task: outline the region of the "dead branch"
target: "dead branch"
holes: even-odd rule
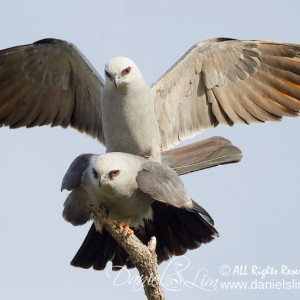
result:
[[[93,217],[96,223],[96,228],[102,227],[103,226],[109,233],[120,245],[128,254],[131,260],[138,270],[144,287],[144,290],[148,300],[164,300],[165,298],[162,287],[160,283],[160,279],[157,266],[157,256],[155,251],[156,245],[156,238],[152,237],[147,246],[142,243],[133,233],[129,235],[124,236],[122,227],[117,226],[115,221],[109,218],[107,218],[103,212],[90,203],[89,205],[91,209]],[[97,226],[98,222],[99,226]]]

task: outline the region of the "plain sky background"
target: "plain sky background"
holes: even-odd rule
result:
[[[1,1],[0,49],[33,42],[46,37],[54,37],[74,42],[102,75],[105,62],[112,57],[121,55],[132,58],[141,69],[147,82],[152,83],[170,67],[195,43],[209,38],[224,37],[243,39],[266,39],[300,44],[300,1],[170,1],[69,1],[63,0],[41,1]],[[135,291],[130,283],[116,287],[113,280],[117,273],[98,272],[71,267],[69,263],[81,244],[90,226],[74,227],[64,221],[61,214],[67,192],[60,193],[61,180],[72,160],[81,153],[103,153],[105,149],[98,142],[71,129],[44,127],[40,128],[11,130],[0,128],[0,299],[122,299],[145,299],[143,291]],[[232,270],[237,266],[249,266],[256,265],[263,269],[269,266],[279,271],[278,275],[269,275],[263,281],[300,280],[300,276],[280,276],[281,265],[300,270],[299,215],[300,208],[299,185],[300,119],[284,119],[283,122],[248,126],[222,127],[206,131],[187,143],[221,134],[243,150],[244,158],[240,164],[222,166],[186,176],[182,178],[190,195],[213,216],[221,237],[209,244],[192,251],[177,261],[183,264],[186,258],[191,264],[182,274],[182,281],[192,281],[203,267],[207,269],[207,278],[223,280],[247,281],[262,280],[257,276],[221,276],[218,271],[222,265],[228,265]],[[176,292],[165,289],[167,299],[247,299],[299,299],[300,290],[223,290],[219,287],[213,292],[182,286],[179,280]],[[159,267],[162,274],[168,264],[164,263]],[[130,271],[131,278],[137,275],[136,271]],[[168,279],[181,279],[175,275]]]

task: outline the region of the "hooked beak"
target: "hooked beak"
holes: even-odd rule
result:
[[[105,180],[106,179],[102,176],[100,176],[99,179],[98,183],[99,181],[99,187],[100,189],[102,185]]]
[[[116,75],[114,75],[112,79],[113,82],[116,88],[117,89],[118,89],[119,81],[120,83],[118,76]]]

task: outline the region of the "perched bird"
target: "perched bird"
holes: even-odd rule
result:
[[[65,127],[71,126],[96,138],[106,146],[107,152],[116,151],[151,157],[156,161],[161,161],[161,151],[169,148],[184,139],[192,136],[205,129],[219,124],[232,125],[236,123],[250,124],[254,122],[277,121],[283,116],[298,116],[300,108],[300,46],[269,41],[248,41],[220,38],[201,42],[192,47],[171,69],[152,85],[147,85],[141,72],[132,60],[122,57],[115,57],[105,64],[105,81],[73,44],[58,39],[44,39],[28,45],[4,49],[0,53],[0,125],[13,128],[39,126],[48,124]]]
[[[63,216],[66,220],[74,225],[81,225],[89,221],[91,212],[88,203],[92,203],[96,207],[104,206],[108,211],[108,217],[131,226],[142,242],[146,244],[153,235],[157,237],[157,246],[156,250],[159,263],[168,259],[174,255],[182,255],[189,249],[196,249],[203,243],[208,243],[218,236],[212,219],[208,213],[188,196],[182,182],[175,171],[160,163],[126,153],[112,152],[100,155],[84,154],[76,158],[70,166],[63,179],[62,188],[71,191],[64,205]],[[97,270],[103,270],[108,261],[112,261],[113,270],[123,266],[134,267],[128,255],[104,229],[100,232],[96,230],[95,225],[93,224],[83,244],[71,262],[73,266],[88,268],[92,267]]]

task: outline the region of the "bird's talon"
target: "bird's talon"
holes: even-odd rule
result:
[[[134,233],[134,231],[130,228],[128,224],[122,223],[123,224],[119,224],[119,226],[121,230],[124,237],[125,237]]]
[[[132,229],[128,228],[127,233],[129,235],[133,234],[134,232]]]
[[[122,225],[124,233],[123,231],[123,233],[126,235],[130,235],[134,233],[134,231],[126,224],[124,224]]]

